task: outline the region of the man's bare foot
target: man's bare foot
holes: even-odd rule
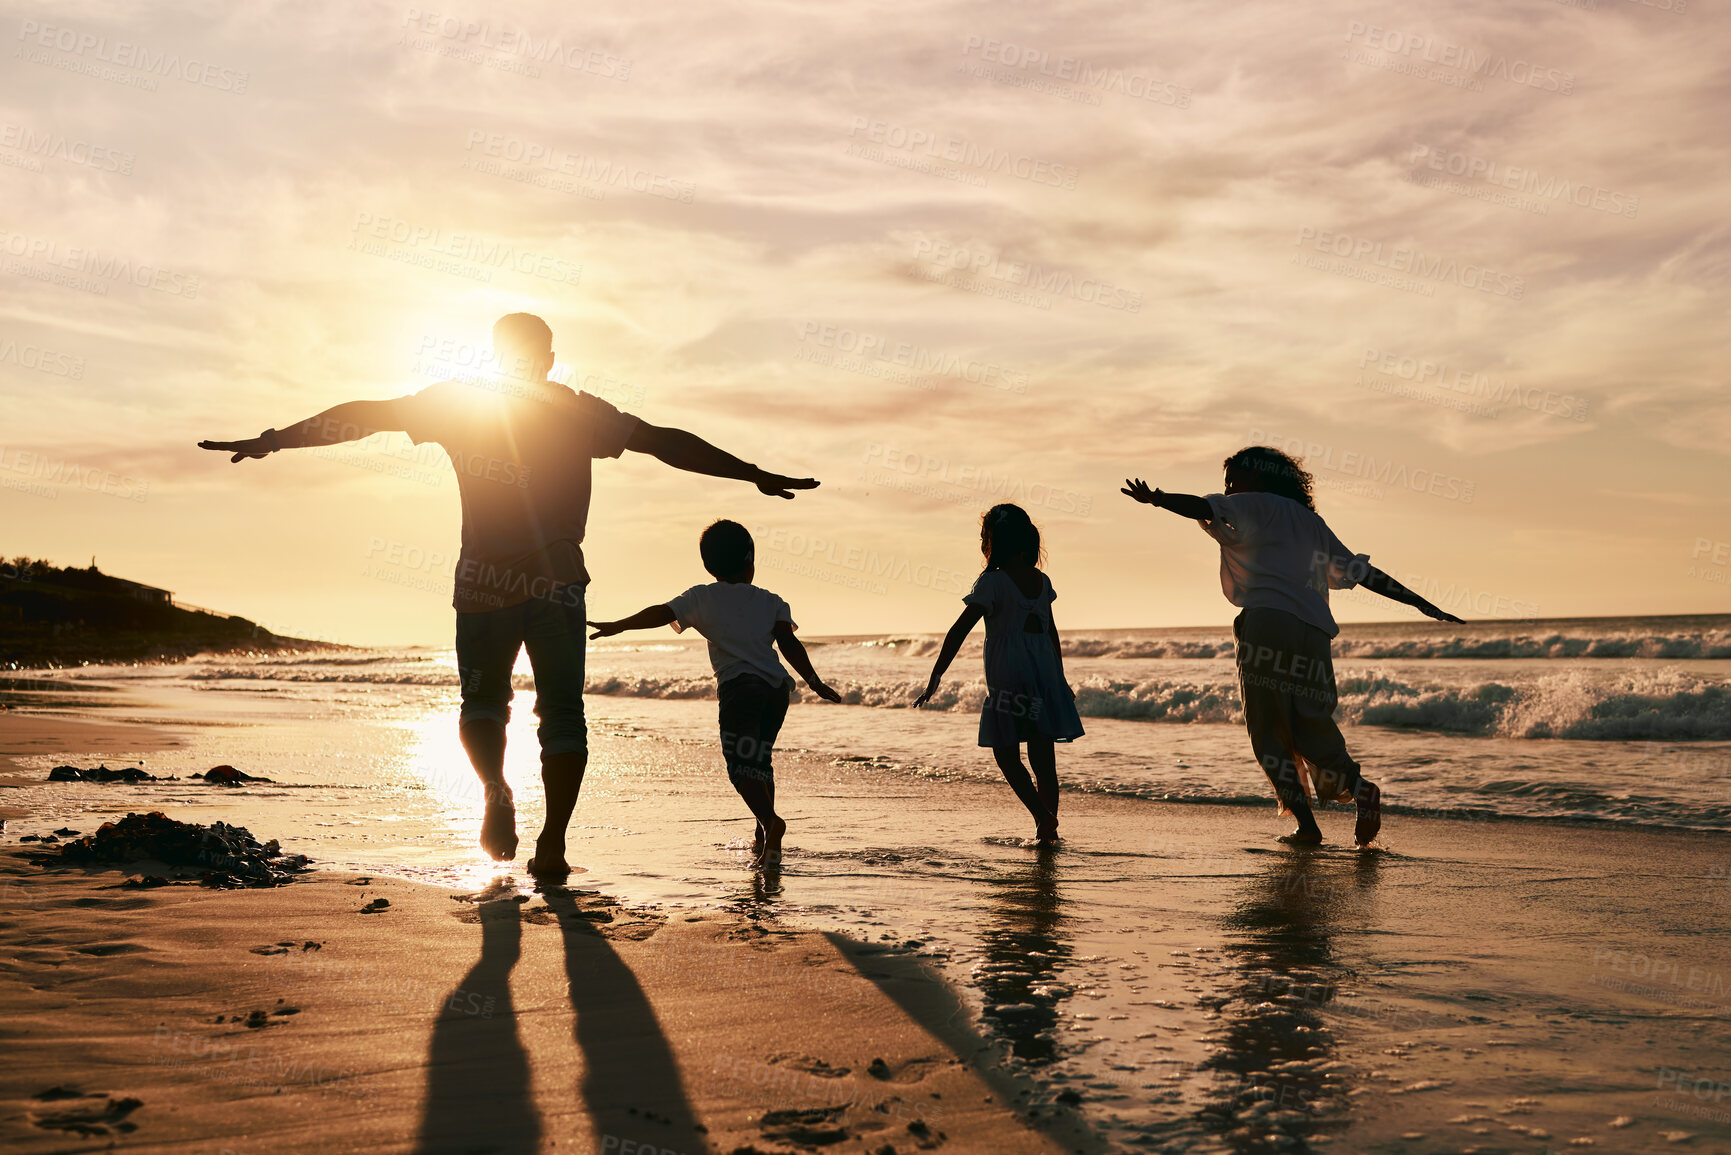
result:
[[[1323,835],[1318,827],[1305,828],[1301,827],[1288,834],[1279,837],[1278,842],[1293,846],[1314,846],[1323,844]]]
[[[527,872],[537,878],[562,878],[570,875],[572,870],[565,857],[563,843],[555,844],[539,838],[536,847],[536,852],[526,865]]]
[[[516,813],[513,800],[507,788],[489,788],[480,835],[480,846],[495,860],[508,861],[514,858],[519,842],[515,823]]]
[[[1044,845],[1056,844],[1059,840],[1057,820],[1054,818],[1037,826],[1035,839],[1037,843]]]
[[[751,864],[755,867],[773,866],[780,864],[782,856],[782,841],[786,831],[786,821],[776,816],[767,823],[760,823],[759,828],[763,835],[761,847],[757,851]]]
[[[756,825],[753,844],[753,856],[754,860],[762,857],[765,840],[765,832],[763,824],[760,820]]]
[[[1381,828],[1380,789],[1373,783],[1366,781],[1362,783],[1354,836],[1358,846],[1365,847],[1375,839]]]
[[[537,854],[529,860],[525,868],[527,873],[540,880],[553,879],[562,879],[572,874],[572,869],[563,857],[545,858]]]

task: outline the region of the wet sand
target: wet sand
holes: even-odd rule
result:
[[[1036,1152],[1091,1146],[1061,1120],[1051,1125],[1067,1142],[1057,1145],[1014,1111],[1020,1085],[974,1058],[982,1043],[950,1022],[950,993],[913,955],[724,916],[641,913],[587,891],[555,889],[528,899],[507,886],[465,895],[400,880],[329,876],[272,891],[219,892],[188,884],[138,891],[118,888],[123,871],[42,870],[14,851],[2,855],[4,1072],[0,1140],[8,1151],[71,1151],[111,1145],[139,1151],[723,1151],[819,1144],[833,1150],[935,1148]]]
[[[1388,826],[1383,853],[1285,850],[1270,810],[1071,795],[1065,802],[1066,845],[1045,855],[1004,836],[1023,825],[1009,791],[788,756],[778,770],[792,849],[779,877],[743,869],[744,821],[706,746],[653,739],[598,701],[595,763],[574,834],[572,893],[536,896],[515,880],[443,889],[380,874],[354,887],[336,870],[276,892],[117,891],[120,872],[44,874],[8,848],[3,887],[4,1139],[26,1151],[162,1145],[201,1135],[209,1151],[316,1147],[338,1127],[360,1147],[466,1149],[488,1145],[472,1128],[516,1127],[497,1149],[623,1151],[626,1139],[674,1151],[917,1150],[995,1151],[1034,1148],[1218,1151],[1381,1151],[1722,1150],[1731,1142],[1731,946],[1724,836],[1635,828],[1401,818]],[[185,789],[70,786],[66,795],[112,811],[170,797],[199,822],[221,812],[271,838],[295,795],[261,788],[196,797]],[[74,1111],[93,1112],[107,1139],[39,1126]],[[1345,838],[1350,812],[1321,816],[1331,836]],[[56,1084],[100,1097],[41,1101]],[[374,897],[391,900],[383,914],[358,913]]]
[[[28,809],[7,803],[6,789],[38,784],[43,780],[39,769],[22,767],[16,759],[35,759],[75,752],[79,757],[133,757],[181,746],[181,739],[165,729],[136,723],[108,722],[66,715],[38,715],[9,710],[0,713],[0,821],[26,816]]]

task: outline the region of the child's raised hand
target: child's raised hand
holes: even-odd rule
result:
[[[590,639],[594,640],[615,635],[623,631],[621,625],[617,622],[607,622],[587,621],[587,625],[594,627],[596,632],[590,635]]]
[[[1157,495],[1158,491],[1151,489],[1146,482],[1139,479],[1126,479],[1126,483],[1121,492],[1139,502],[1149,504],[1158,504]]]

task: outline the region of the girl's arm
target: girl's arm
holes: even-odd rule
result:
[[[796,636],[791,622],[781,621],[774,625],[774,638],[783,655],[816,694],[829,701],[839,703],[841,699],[839,693],[829,686],[816,674],[803,643]]]
[[[974,605],[967,605],[947,634],[935,664],[926,689],[916,700],[913,708],[920,708],[934,695],[940,684],[942,676],[954,659],[967,636],[984,615],[984,609]]]
[[[595,628],[596,632],[590,635],[591,640],[611,636],[627,630],[649,629],[672,624],[675,620],[675,615],[671,607],[665,604],[648,606],[629,617],[609,622],[588,621],[588,625]]]
[[[1367,575],[1359,584],[1364,588],[1395,601],[1412,606],[1433,619],[1446,622],[1461,623],[1461,619],[1442,610],[1421,596],[1415,593],[1379,569],[1371,566]]]
[[[1141,479],[1127,479],[1121,492],[1139,502],[1166,509],[1186,519],[1202,521],[1213,521],[1215,516],[1210,505],[1204,498],[1186,494],[1170,494],[1158,489],[1152,489]]]

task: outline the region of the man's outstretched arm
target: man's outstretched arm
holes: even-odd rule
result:
[[[1461,619],[1442,610],[1379,569],[1370,566],[1367,576],[1358,583],[1361,587],[1385,597],[1411,606],[1430,617],[1440,621],[1460,623]]]
[[[1213,521],[1215,514],[1206,499],[1194,495],[1182,494],[1170,494],[1158,489],[1152,489],[1141,479],[1127,480],[1121,492],[1139,502],[1167,509],[1186,519],[1202,521]]]
[[[820,483],[813,478],[794,478],[765,471],[718,448],[699,437],[681,429],[639,423],[626,444],[626,448],[653,456],[675,468],[700,474],[750,482],[767,495],[792,499],[794,490],[814,489]]]
[[[380,401],[353,401],[340,404],[287,428],[268,430],[256,437],[243,440],[222,442],[207,440],[199,442],[200,448],[232,453],[231,462],[264,457],[277,450],[321,446],[363,439],[379,431],[403,429],[394,400]]]

